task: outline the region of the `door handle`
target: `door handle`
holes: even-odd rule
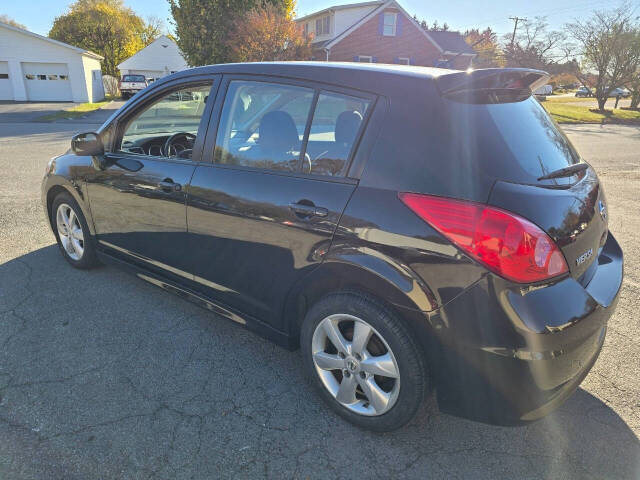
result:
[[[158,189],[169,192],[172,191],[180,191],[182,187],[181,184],[173,182],[171,179],[166,179],[162,181],[157,183],[157,185]]]
[[[289,206],[292,211],[298,215],[305,217],[317,216],[318,217],[326,217],[328,214],[328,209],[321,207],[316,207],[315,205],[311,205],[300,203],[291,203]]]

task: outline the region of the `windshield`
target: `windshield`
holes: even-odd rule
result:
[[[571,144],[536,99],[531,97],[522,101],[498,104],[468,104],[445,100],[445,104],[450,114],[450,130],[457,132],[449,138],[452,144],[450,151],[455,154],[460,162],[479,162],[478,167],[485,173],[495,178],[522,183],[537,183],[557,185],[575,183],[575,177],[553,179],[538,182],[538,178],[564,167],[579,162],[579,156]]]
[[[141,75],[124,75],[122,79],[122,81],[127,82],[145,82],[145,76]]]

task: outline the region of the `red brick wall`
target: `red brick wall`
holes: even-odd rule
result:
[[[399,36],[384,36],[379,33],[379,16],[382,12],[378,14],[341,40],[331,48],[329,61],[353,61],[355,56],[362,55],[376,57],[378,63],[396,63],[396,57],[410,57],[413,65],[433,66],[440,53],[436,46],[405,16],[394,8],[384,10],[398,13],[401,24],[401,31]],[[315,54],[317,60],[325,60],[326,56]]]

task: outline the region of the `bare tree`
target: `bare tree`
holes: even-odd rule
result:
[[[548,30],[548,25],[544,17],[536,17],[532,20],[520,19],[515,35],[511,34],[506,35],[504,39],[505,44],[503,50],[507,66],[546,69],[558,59],[560,55],[560,48],[566,39],[566,35],[562,32]]]
[[[626,82],[626,86],[629,90],[631,94],[631,101],[630,108],[637,109],[640,102],[640,68],[636,72],[632,80],[627,83]]]
[[[16,21],[12,18],[5,14],[0,14],[0,22],[19,28],[24,29],[26,30],[26,26]]]
[[[567,29],[578,44],[579,52],[582,57],[581,71],[578,78],[584,77],[591,72],[597,74],[594,94],[597,100],[599,110],[603,111],[610,92],[615,88],[632,82],[640,65],[640,38],[639,27],[635,22],[633,9],[629,3],[610,11],[596,11],[589,20],[576,22],[567,25]]]
[[[119,91],[118,86],[119,82],[118,78],[107,74],[102,76],[103,84],[104,89],[106,94],[115,97],[119,96]]]

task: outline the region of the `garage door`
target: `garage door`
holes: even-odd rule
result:
[[[72,101],[72,93],[67,64],[58,63],[30,63],[24,62],[22,66],[28,101]]]
[[[9,76],[8,63],[5,61],[0,61],[0,100],[14,100],[13,93],[12,83]]]

